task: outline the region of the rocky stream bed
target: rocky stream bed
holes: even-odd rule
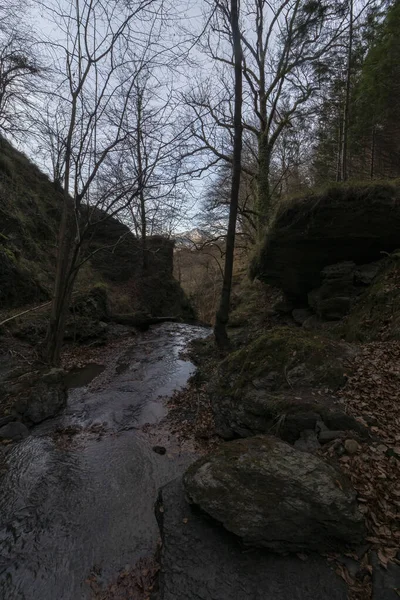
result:
[[[371,524],[373,500],[363,474],[358,481],[359,464],[375,452],[375,443],[353,440],[355,454],[347,452],[340,460],[355,486],[359,501],[367,502],[366,518],[369,534],[364,544],[361,517],[355,506],[356,496],[340,473],[313,454],[315,449],[294,447],[269,434],[224,443],[218,435],[218,409],[234,428],[248,413],[235,416],[234,404],[225,417],[223,401],[212,407],[213,386],[202,385],[211,378],[219,357],[210,354],[189,387],[185,387],[196,369],[189,358],[211,343],[198,341],[187,354],[190,341],[208,336],[208,328],[182,324],[161,324],[142,334],[126,327],[122,336],[105,346],[66,350],[63,366],[67,369],[68,403],[60,414],[34,426],[22,441],[9,443],[4,439],[0,449],[5,466],[0,477],[0,600],[368,600],[395,600],[398,594],[398,565],[385,563],[388,559],[382,549],[388,543],[392,554],[395,529],[382,529],[383,516],[377,513],[378,529]],[[252,346],[232,354],[229,364],[235,376],[250,372]],[[352,412],[351,400],[360,397],[358,369],[349,382],[348,412]],[[373,486],[381,499],[385,497],[384,513],[392,506],[386,487]],[[331,553],[341,537],[357,550]],[[287,330],[275,329],[275,338],[285,331],[285,347],[297,361],[297,352],[292,353]],[[391,479],[388,468],[398,463],[392,455],[387,466],[375,460]],[[335,453],[335,439],[316,455]],[[398,412],[393,412],[392,423],[395,437]],[[241,402],[248,397],[242,389]],[[279,433],[286,438],[284,426]]]
[[[29,437],[11,447],[6,456],[7,469],[0,482],[0,598],[10,600],[73,600],[93,597],[93,587],[98,590],[117,577],[121,570],[131,568],[140,558],[153,556],[160,533],[153,512],[158,488],[178,476],[195,459],[191,453],[182,454],[165,433],[162,441],[167,453],[163,455],[153,451],[157,436],[142,432],[143,425],[156,423],[166,415],[166,409],[163,398],[185,385],[195,367],[179,356],[192,338],[204,335],[208,330],[196,326],[182,325],[162,325],[149,332],[125,339],[121,345],[103,352],[104,368],[91,365],[72,374],[67,407],[60,416],[49,420],[33,428]]]

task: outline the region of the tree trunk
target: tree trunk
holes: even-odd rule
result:
[[[144,197],[143,186],[140,193],[141,215],[141,235],[142,257],[142,268],[144,273],[146,273],[148,269],[148,263],[147,240],[147,228],[146,211],[145,198]]]
[[[268,138],[266,134],[261,133],[259,138],[258,147],[258,158],[259,164],[258,171],[257,194],[258,231],[259,235],[263,232],[268,223],[270,217],[272,213],[272,203],[270,187],[270,162],[271,158]]]
[[[231,194],[228,225],[223,283],[219,308],[217,312],[214,332],[216,343],[220,349],[225,349],[229,343],[226,328],[229,316],[234,256],[236,224],[238,208],[241,170],[242,134],[242,51],[240,38],[238,4],[238,0],[231,0],[231,26],[235,67],[235,92],[234,115],[234,137]]]
[[[351,78],[352,49],[353,45],[353,0],[350,0],[350,12],[349,35],[349,39],[347,65],[345,99],[343,119],[342,136],[341,168],[341,172],[340,176],[342,182],[348,180],[348,132],[349,128],[350,106]]]
[[[48,329],[45,344],[45,359],[51,364],[57,366],[60,361],[60,355],[64,334],[65,324],[68,312],[75,276],[73,275],[74,249],[74,240],[76,236],[76,222],[74,212],[74,204],[72,199],[65,193],[59,236],[55,284]]]
[[[370,172],[370,177],[371,181],[374,177],[375,157],[375,134],[376,128],[375,130],[375,125],[373,125],[372,130],[371,151]]]

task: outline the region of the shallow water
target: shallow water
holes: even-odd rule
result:
[[[185,385],[195,366],[179,357],[191,339],[208,334],[207,330],[196,326],[164,324],[132,339],[132,344],[113,361],[86,387],[70,390],[67,408],[61,416],[36,427],[29,438],[13,447],[8,456],[8,470],[0,482],[0,598],[6,600],[77,600],[90,598],[89,586],[85,581],[94,568],[101,573],[102,581],[108,582],[123,568],[131,566],[141,557],[152,553],[155,549],[158,533],[153,507],[158,487],[182,473],[194,457],[169,452],[164,456],[153,453],[150,439],[140,429],[144,423],[157,423],[166,413],[165,405],[160,398]],[[74,434],[58,433],[60,429]]]

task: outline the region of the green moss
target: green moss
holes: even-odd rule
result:
[[[343,334],[346,340],[350,342],[359,341],[366,342],[382,339],[395,339],[400,340],[400,262],[398,258],[398,253],[393,253],[386,268],[360,298],[343,326]]]
[[[0,246],[2,253],[15,264],[16,264],[17,260],[14,253],[8,248],[4,246]]]
[[[223,385],[230,387],[233,381],[236,391],[254,380],[274,374],[274,388],[290,387],[287,374],[288,370],[302,366],[311,375],[304,375],[305,380],[313,377],[316,383],[334,388],[338,387],[344,383],[344,371],[342,362],[343,346],[332,340],[316,336],[312,332],[286,327],[281,327],[272,330],[260,336],[247,346],[230,354],[220,365]]]

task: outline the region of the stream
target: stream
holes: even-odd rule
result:
[[[153,451],[154,440],[142,430],[143,424],[157,424],[167,413],[164,397],[185,386],[195,367],[180,355],[192,338],[208,335],[208,330],[197,326],[178,324],[164,324],[129,339],[120,351],[113,350],[104,365],[91,365],[70,375],[68,405],[62,414],[35,427],[27,439],[13,447],[7,455],[8,469],[0,481],[0,600],[79,600],[92,598],[89,586],[85,581],[95,569],[104,585],[113,580],[121,569],[132,567],[140,558],[154,553],[159,535],[154,513],[154,503],[158,488],[179,475],[194,458],[193,454],[180,452],[166,439],[167,454],[161,456]]]

